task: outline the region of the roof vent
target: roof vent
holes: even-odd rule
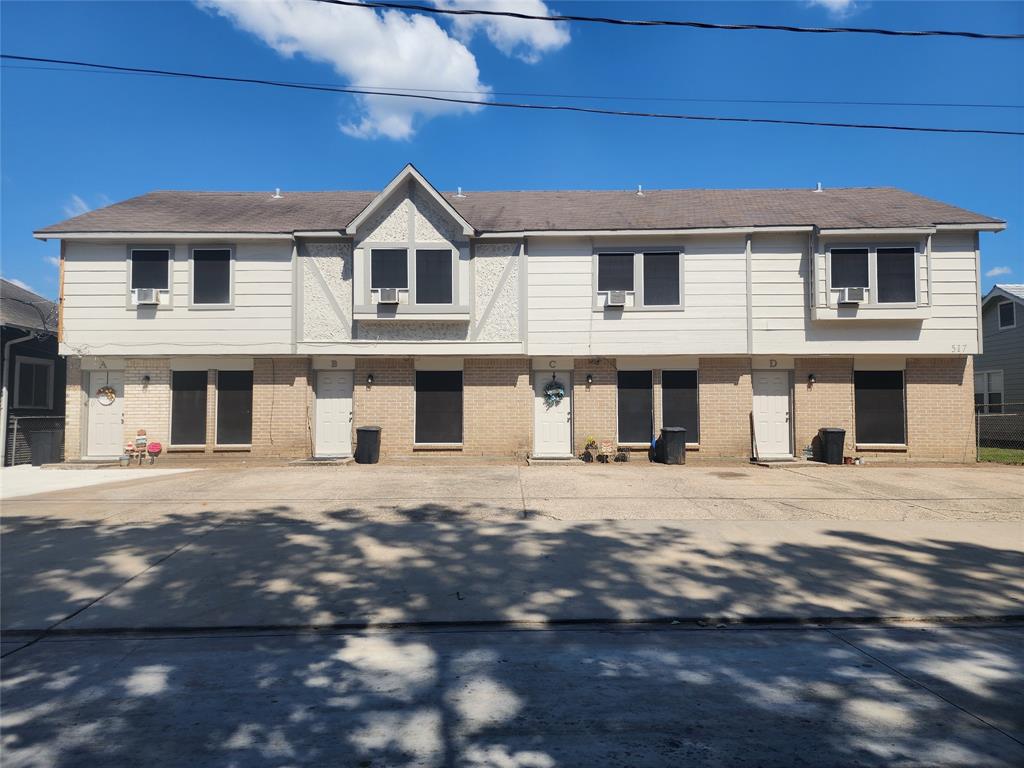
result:
[[[275,191],[272,197],[272,199],[282,199],[281,191],[280,188],[275,188]]]
[[[823,191],[822,183],[819,181],[817,183],[815,191],[819,192]]]
[[[638,196],[644,196],[644,191],[643,193],[642,185],[638,184],[636,194]]]
[[[463,192],[461,186],[457,186],[457,191],[454,197],[460,199],[465,198],[466,196]]]

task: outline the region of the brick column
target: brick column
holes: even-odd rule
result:
[[[464,360],[464,453],[483,455],[511,455],[525,457],[532,447],[533,409],[533,393],[529,360],[524,358],[473,358]]]
[[[310,456],[312,452],[311,435],[309,424],[311,414],[310,359],[305,357],[259,358],[254,360],[253,379],[253,425],[252,452],[254,456],[297,458]]]
[[[169,445],[170,387],[170,364],[167,358],[143,358],[126,358],[124,372],[124,420],[123,443],[134,442],[139,429],[145,429],[148,441],[161,443],[165,448]],[[144,381],[146,376],[150,377],[148,383]]]
[[[217,382],[217,370],[207,370],[206,403],[206,418],[205,441],[204,452],[207,454],[213,454],[216,443],[216,412]],[[255,401],[255,373],[254,375],[254,403]],[[255,432],[255,421],[254,423],[254,434]]]
[[[960,462],[974,462],[976,458],[973,377],[973,357],[907,358],[905,373],[908,455],[912,459]]]
[[[573,384],[573,409],[575,453],[581,454],[588,435],[594,437],[599,443],[604,440],[617,441],[617,371],[613,360],[604,358],[579,358],[574,361]],[[589,373],[593,378],[592,384],[588,385],[586,380]]]
[[[846,430],[844,454],[853,455],[855,443],[853,368],[853,359],[848,357],[830,358],[797,358],[794,362],[794,426],[796,455],[800,456],[806,446],[810,445],[821,427],[838,427]],[[808,385],[808,377],[813,372],[816,380],[813,385]]]
[[[82,425],[84,404],[82,391],[83,381],[82,361],[80,357],[67,357],[66,362],[65,412],[64,436],[65,442],[65,461],[71,461],[80,460],[82,453]]]
[[[722,457],[749,457],[751,453],[751,430],[750,423],[752,404],[751,362],[749,358],[700,358],[699,365],[700,453],[705,456]]]
[[[414,364],[412,358],[375,358],[356,358],[353,398],[353,420],[355,426],[382,426],[381,456],[408,455],[412,453],[413,441]],[[374,384],[366,384],[368,374],[373,374]],[[353,448],[357,444],[353,433]]]

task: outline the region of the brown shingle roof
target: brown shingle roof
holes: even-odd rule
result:
[[[443,196],[479,231],[677,229],[750,226],[792,226],[815,225],[821,228],[875,228],[931,226],[937,224],[994,224],[1002,221],[895,188],[836,188],[819,191],[798,189],[726,190],[650,190],[640,196],[632,191],[516,191],[470,192],[460,198],[449,192]],[[210,232],[285,233],[308,230],[341,230],[373,200],[377,193],[350,191],[320,192],[285,192],[279,200],[264,192],[203,192],[157,191],[90,212],[37,231],[41,235],[74,232]]]

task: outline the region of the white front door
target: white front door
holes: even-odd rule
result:
[[[351,454],[353,371],[329,370],[322,370],[317,372],[316,394],[315,455],[319,457],[330,457],[347,456]]]
[[[752,375],[754,427],[757,454],[759,458],[792,457],[790,434],[790,376],[788,371],[754,371]]]
[[[534,457],[572,457],[572,444],[571,371],[540,371],[535,373],[534,387],[535,395]],[[561,385],[565,393],[564,397],[558,402],[549,401],[545,391],[552,382]]]
[[[124,442],[123,415],[124,402],[123,371],[92,371],[87,374],[88,387],[87,416],[87,441],[86,452],[88,458],[107,458],[122,455]],[[107,391],[99,392],[104,387],[110,387],[113,391],[112,401]]]

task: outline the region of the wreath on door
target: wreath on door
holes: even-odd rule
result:
[[[96,390],[96,396],[100,404],[106,406],[113,404],[116,399],[116,390],[110,386],[103,386]]]
[[[546,407],[550,408],[559,404],[566,395],[565,385],[554,378],[546,384],[543,391],[545,400]]]

